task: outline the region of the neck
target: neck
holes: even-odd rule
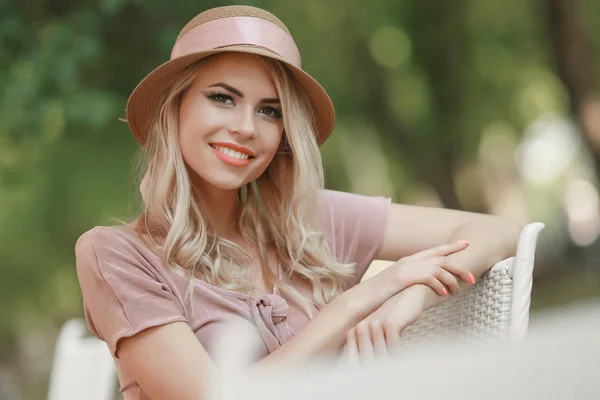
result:
[[[238,220],[239,216],[238,209],[238,189],[229,190],[218,188],[207,184],[202,185],[196,185],[195,195],[203,205],[207,214],[210,218],[214,231],[217,236],[230,239],[238,236]]]
[[[216,235],[220,237],[229,238],[237,236],[238,230],[238,212],[237,191],[226,191],[218,190],[211,193],[202,192],[202,201],[211,220]]]

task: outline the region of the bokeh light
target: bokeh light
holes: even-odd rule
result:
[[[399,28],[394,26],[383,26],[374,32],[370,38],[369,43],[369,47],[371,55],[376,62],[382,66],[389,68],[395,68],[405,63],[409,60],[411,53],[411,41],[405,32]]]

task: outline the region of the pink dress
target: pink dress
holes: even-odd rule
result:
[[[276,291],[258,298],[216,287],[200,280],[195,281],[193,313],[183,305],[188,278],[165,267],[161,259],[128,233],[113,227],[95,227],[81,236],[76,245],[76,267],[83,298],[85,316],[90,331],[107,344],[115,359],[121,390],[126,400],[142,400],[149,399],[128,372],[121,368],[117,352],[118,340],[132,336],[148,328],[177,321],[186,322],[212,358],[217,332],[224,322],[241,317],[255,326],[264,343],[256,357],[257,361],[272,352],[308,324],[309,318],[294,301],[289,303]],[[347,283],[348,288],[358,283],[383,242],[391,199],[365,196],[323,189],[320,195],[320,220],[331,250],[336,259],[356,263],[356,273]],[[310,300],[311,290],[308,284],[292,278],[291,283]]]

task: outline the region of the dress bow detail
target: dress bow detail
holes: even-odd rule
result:
[[[266,294],[258,299],[253,300],[252,312],[256,323],[261,333],[261,335],[270,353],[279,347],[289,339],[295,335],[288,323],[287,318],[289,310],[289,306],[285,300],[277,294]]]

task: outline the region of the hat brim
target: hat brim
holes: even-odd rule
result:
[[[143,146],[145,145],[152,121],[158,113],[162,96],[169,87],[174,76],[183,71],[189,66],[198,61],[211,55],[227,52],[240,52],[260,55],[275,59],[283,63],[287,66],[303,89],[307,94],[313,109],[315,126],[318,144],[321,145],[331,134],[335,121],[334,107],[330,98],[322,86],[313,78],[303,70],[291,64],[271,51],[257,47],[239,46],[229,46],[208,51],[189,54],[166,62],[153,70],[140,82],[129,97],[126,108],[126,120],[134,137]]]

